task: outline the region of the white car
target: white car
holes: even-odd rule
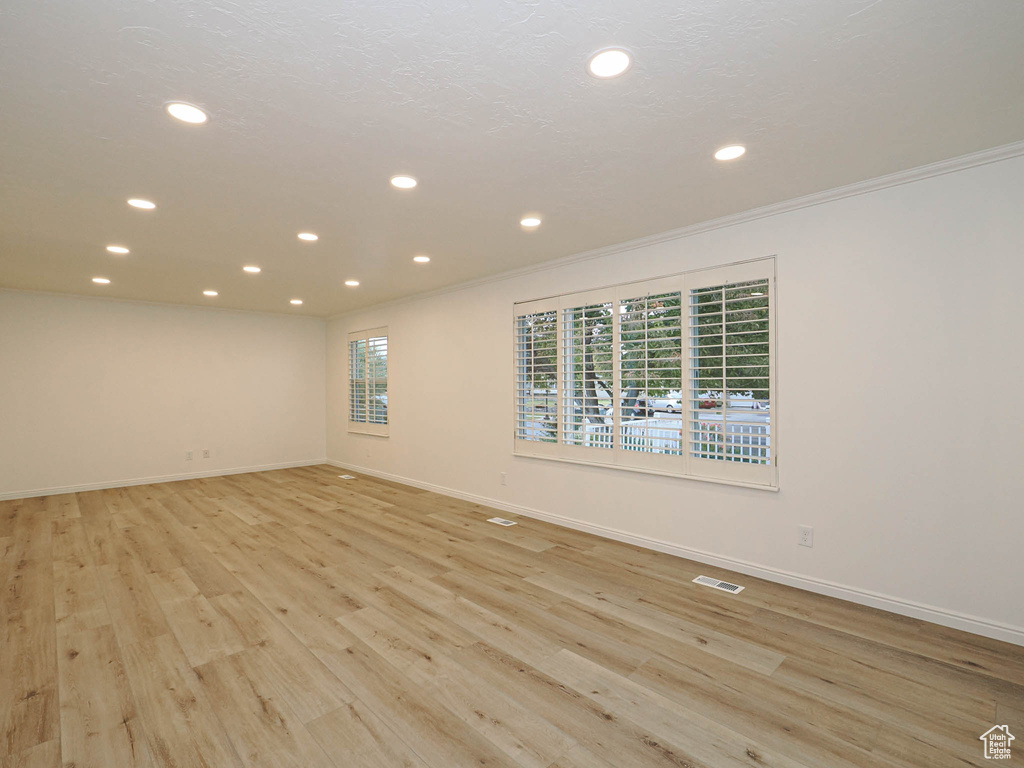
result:
[[[671,398],[659,398],[640,396],[635,400],[634,415],[639,416],[652,416],[659,412],[673,414],[682,412],[681,399]]]

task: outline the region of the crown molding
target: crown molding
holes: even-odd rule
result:
[[[685,238],[716,230],[907,184],[1019,157],[1024,155],[1024,140],[953,158],[757,208],[648,236],[507,271],[461,283],[327,316],[326,320],[330,321],[375,310],[416,302],[434,297],[605,257],[624,253],[644,247]]]

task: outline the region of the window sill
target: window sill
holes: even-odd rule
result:
[[[646,468],[561,457],[539,455],[514,451],[514,456],[526,459],[564,463],[644,474],[710,483],[779,493],[779,488],[777,482],[771,485],[680,473],[675,473]]]
[[[354,434],[359,434],[387,438],[389,435],[389,425],[385,424],[381,425],[377,424],[368,425],[363,423],[353,422],[349,422],[347,432]]]

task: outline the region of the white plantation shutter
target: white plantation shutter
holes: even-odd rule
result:
[[[620,379],[618,406],[619,414],[618,436],[624,452],[682,456],[683,412],[681,401],[682,362],[681,291],[673,291],[635,295],[620,301],[618,314],[620,341],[619,353]],[[663,467],[673,465],[662,460]]]
[[[367,422],[366,364],[366,338],[357,338],[349,340],[349,378],[350,388],[349,421],[363,423]]]
[[[388,338],[387,327],[349,333],[349,431],[386,436],[388,432]]]
[[[532,302],[518,308],[515,320],[516,350],[515,354],[516,388],[514,416],[516,445],[522,447],[518,452],[528,455],[549,455],[547,446],[558,444],[558,337],[557,309],[548,302]]]
[[[773,488],[777,486],[777,440],[772,433],[774,385],[774,258],[744,263],[516,305],[516,454]]]
[[[613,359],[613,324],[614,302],[605,301],[562,309],[562,380],[563,386],[561,436],[563,444],[609,449],[613,447],[611,426],[605,423],[607,414],[611,414],[614,370]]]
[[[388,339],[386,335],[370,335],[367,340],[367,374],[368,422],[372,424],[388,424],[387,404],[388,390],[387,380],[388,376],[387,368],[388,356]]]
[[[774,267],[768,262],[755,262],[696,273],[688,282],[689,346],[690,387],[688,397],[690,473],[698,476],[771,485],[775,477],[772,432],[772,421],[774,340],[773,325]]]

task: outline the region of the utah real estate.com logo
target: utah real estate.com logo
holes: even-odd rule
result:
[[[1007,725],[998,725],[993,727],[979,737],[984,743],[984,759],[999,760],[1007,760],[1011,758],[1011,743],[1015,738],[1010,732]]]

